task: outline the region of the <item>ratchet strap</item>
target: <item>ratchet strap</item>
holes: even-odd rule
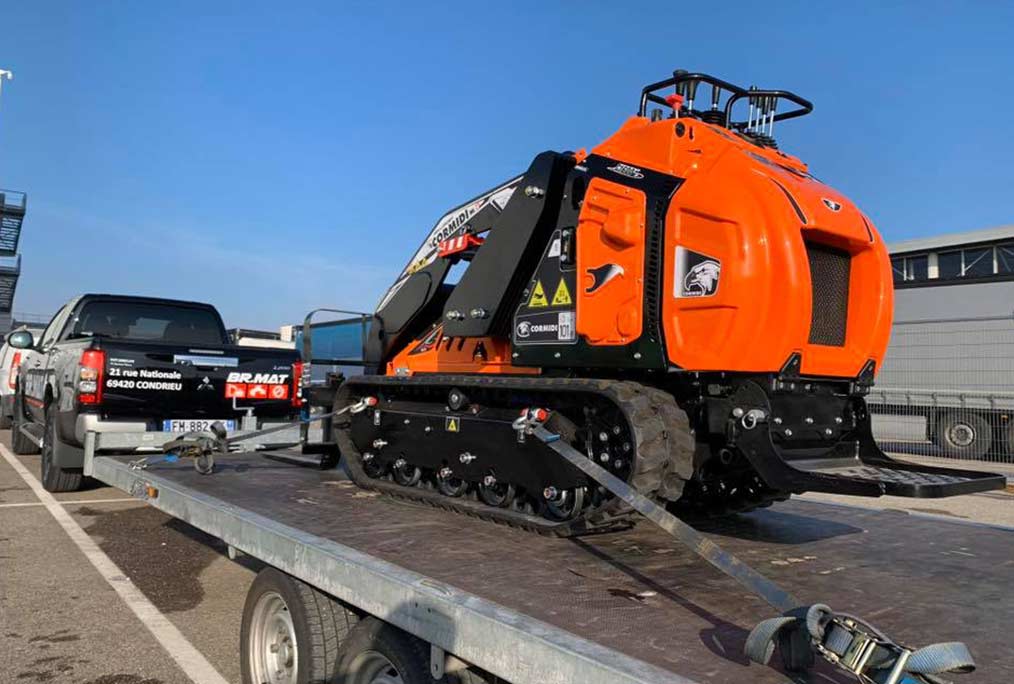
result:
[[[347,412],[358,413],[372,405],[369,400],[373,398],[368,397],[337,410],[304,419],[300,418],[295,421],[223,439],[222,441],[225,446],[235,443],[290,429],[298,425],[305,425],[341,415]],[[373,399],[374,405],[377,400]],[[216,423],[212,428],[216,425],[221,425]]]
[[[203,474],[210,474],[214,469],[213,453],[228,454],[230,445],[240,442],[291,429],[293,426],[308,424],[341,415],[347,412],[358,413],[375,404],[376,398],[367,397],[341,408],[330,412],[252,432],[228,437],[224,426],[219,422],[212,423],[209,430],[187,433],[162,445],[162,452],[168,456],[154,461],[143,458],[129,464],[132,469],[144,469],[149,465],[164,461],[171,462],[169,456],[174,461],[177,457],[194,458],[195,468]]]
[[[933,675],[965,673],[975,670],[974,661],[965,644],[958,642],[939,643],[912,650],[897,644],[874,626],[855,616],[834,612],[825,604],[815,604],[779,617],[762,621],[749,633],[744,652],[753,661],[768,665],[777,644],[786,670],[804,670],[812,665],[814,650],[830,662],[858,677],[860,681],[881,684],[898,684],[923,681],[935,683],[943,681]]]
[[[863,684],[942,684],[936,674],[972,672],[976,667],[966,646],[959,642],[937,644],[914,650],[898,645],[870,624],[854,616],[834,612],[824,604],[805,606],[789,592],[673,515],[597,464],[545,427],[547,411],[529,409],[514,427],[538,438],[568,462],[689,548],[693,552],[764,600],[781,613],[781,617],[762,621],[750,632],[744,651],[750,659],[763,664],[769,663],[777,644],[785,669],[792,671],[803,671],[813,666],[815,652],[835,666],[852,674]]]

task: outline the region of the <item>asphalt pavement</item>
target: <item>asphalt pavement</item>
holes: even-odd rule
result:
[[[90,561],[19,474],[7,461],[0,457],[0,683],[71,682],[78,684],[181,684],[193,681]],[[237,562],[229,560],[223,543],[111,488],[93,483],[84,491],[53,496],[120,572],[112,581],[130,583],[207,659],[225,682],[239,682],[239,624],[246,592],[260,564],[242,555]],[[38,478],[39,456],[16,456],[17,461]],[[0,442],[9,455],[9,435],[4,430]]]

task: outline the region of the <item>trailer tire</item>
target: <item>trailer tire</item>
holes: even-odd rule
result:
[[[61,444],[57,433],[55,420],[51,411],[48,407],[45,412],[45,420],[40,462],[40,480],[45,490],[54,493],[76,491],[81,487],[83,475],[80,470],[69,470],[54,464],[54,452]]]
[[[945,456],[964,459],[979,460],[987,454],[992,444],[992,433],[989,423],[978,413],[967,411],[943,413],[937,417],[935,428],[935,441]]]
[[[370,684],[395,680],[394,675],[384,678],[384,674],[395,672],[403,684],[435,684],[430,672],[430,659],[429,648],[420,640],[397,628],[374,617],[366,617],[350,632],[348,638],[342,646],[338,662],[337,681],[346,684]]]
[[[266,568],[257,575],[247,595],[242,618],[240,641],[242,683],[259,684],[290,680],[274,678],[273,671],[294,671],[297,684],[329,684],[336,681],[336,664],[340,647],[359,617],[339,601],[274,568]]]
[[[23,398],[20,392],[16,392],[14,402],[13,415],[10,439],[13,453],[20,455],[36,454],[40,452],[39,446],[22,433],[20,428],[25,423],[25,418],[23,404]]]

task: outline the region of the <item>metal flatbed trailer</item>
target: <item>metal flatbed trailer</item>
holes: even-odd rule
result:
[[[852,682],[825,664],[803,679],[746,660],[742,648],[751,626],[773,614],[762,601],[650,525],[642,523],[632,530],[573,539],[543,537],[357,489],[339,469],[319,470],[280,460],[286,453],[256,452],[221,457],[211,475],[199,475],[189,462],[155,463],[142,470],[130,466],[138,455],[89,455],[85,465],[92,476],[210,534],[355,609],[358,614],[375,616],[429,644],[430,666],[435,673],[466,662],[513,684],[631,684]],[[971,684],[1007,684],[1014,680],[1014,593],[1014,529],[940,520],[894,512],[794,501],[703,527],[710,537],[806,601],[824,601],[875,620],[903,643],[921,644],[943,640],[966,641],[980,668],[960,679]]]

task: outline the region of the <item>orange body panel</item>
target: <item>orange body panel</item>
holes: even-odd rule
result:
[[[642,328],[646,196],[642,191],[595,177],[587,187],[577,229],[577,271],[579,275],[577,301],[576,330],[590,345],[609,345],[626,344],[641,335]],[[616,268],[595,277],[590,271],[601,264],[613,264]]]
[[[408,376],[418,373],[442,373],[455,374],[478,373],[501,374],[538,374],[540,369],[512,366],[510,362],[511,356],[509,341],[498,338],[454,338],[444,336],[442,327],[436,327],[423,340],[417,340],[397,354],[387,365],[386,374]]]
[[[890,265],[886,247],[868,219],[842,195],[811,177],[802,162],[781,152],[752,145],[725,130],[691,119],[653,121],[635,116],[592,153],[686,179],[673,196],[665,221],[662,323],[669,361],[685,369],[697,371],[777,372],[793,352],[802,353],[804,375],[855,377],[870,358],[880,366],[889,338],[893,299]],[[849,252],[851,260],[847,326],[844,346],[810,344],[812,293],[806,240]],[[711,296],[679,297],[675,269],[677,247],[707,255],[720,263],[720,284]],[[581,220],[592,220],[599,211],[592,203],[582,211]],[[625,282],[631,297],[641,289]],[[579,245],[579,254],[598,248]],[[593,318],[607,318],[606,312],[594,311]],[[578,309],[579,333],[583,313]]]
[[[802,355],[801,373],[810,376],[855,378],[872,359],[879,370],[889,339],[893,301],[892,276],[887,248],[867,217],[838,192],[814,179],[801,161],[779,151],[754,145],[731,131],[689,117],[654,121],[635,116],[591,153],[623,164],[684,179],[672,197],[665,217],[662,251],[661,322],[667,360],[683,370],[756,373],[777,373],[794,352]],[[648,219],[646,193],[627,184],[595,176],[584,192],[576,233],[576,333],[592,347],[628,345],[644,335],[645,259]],[[387,366],[388,374],[448,373],[536,374],[540,369],[512,366],[510,340],[497,338],[446,338],[439,327],[399,352]],[[814,302],[807,242],[850,254],[847,318],[843,345],[810,343]],[[715,289],[690,297],[677,279],[678,254],[690,252],[713,261]],[[605,265],[616,267],[599,287],[591,271]],[[575,156],[579,164],[587,156],[583,151]]]

